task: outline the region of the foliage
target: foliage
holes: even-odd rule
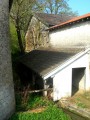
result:
[[[54,104],[53,102],[49,101],[46,99],[42,97],[38,96],[34,94],[30,95],[30,96],[26,105],[24,103],[22,106],[22,99],[20,95],[18,95],[16,99],[16,103],[18,106],[16,107],[20,108],[18,107],[23,106],[19,109],[16,110],[20,111],[16,113],[8,120],[70,120],[69,116],[65,114],[62,110],[55,105]],[[29,110],[38,108],[41,107],[45,107],[47,108],[43,111],[38,113],[34,113],[33,111],[33,113],[29,112],[23,112],[23,110]]]
[[[23,95],[21,94],[16,94],[16,110],[19,111],[25,111],[30,109],[34,109],[35,108],[49,106],[47,105],[53,104],[53,103],[42,97],[38,95],[34,94],[30,94],[27,101],[26,102],[24,98],[23,100]]]
[[[77,14],[77,12],[73,12],[71,8],[70,8],[68,4],[68,0],[48,0],[42,1],[44,0],[39,0],[40,4],[43,5],[44,12],[51,14],[67,14],[72,16],[76,16]]]
[[[16,29],[15,25],[10,18],[10,43],[12,56],[14,57],[14,61],[15,59],[15,58],[21,55],[20,50],[19,44],[18,41]],[[24,33],[25,32],[21,31],[22,37],[21,35],[22,39],[22,42],[25,43],[24,38]]]
[[[14,114],[10,119],[11,120],[70,120],[69,116],[68,116],[64,113],[62,113],[64,112],[55,106],[49,106],[46,110],[46,111],[39,113],[22,113],[24,112]]]
[[[32,10],[34,5],[35,0],[29,1],[31,0],[13,0],[13,5],[10,13],[10,17],[11,17],[14,23],[16,28],[18,27],[17,24],[19,24],[20,30],[23,30],[25,33],[25,30],[29,21],[32,14]],[[18,19],[18,23],[17,22]]]
[[[10,20],[10,40],[11,50],[12,54],[14,54],[18,52],[19,50],[18,42],[17,39],[17,35],[15,26]]]

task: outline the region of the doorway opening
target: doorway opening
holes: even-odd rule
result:
[[[87,68],[82,67],[84,68],[73,68],[72,71],[72,95],[73,95],[77,92],[81,92],[85,91],[85,83],[86,79],[85,74],[85,69]]]

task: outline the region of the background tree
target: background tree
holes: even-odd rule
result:
[[[40,5],[38,5],[36,0],[13,0],[13,4],[10,14],[12,20],[13,20],[16,30],[17,34],[18,42],[20,49],[21,52],[24,53],[24,44],[23,39],[27,30],[28,26],[32,16],[33,12],[38,11],[39,9],[39,12],[41,8]]]
[[[44,12],[50,14],[67,14],[76,16],[77,14],[77,12],[73,12],[69,6],[68,3],[69,0],[46,0],[42,1],[44,0],[40,0],[37,2],[43,6],[43,8]]]

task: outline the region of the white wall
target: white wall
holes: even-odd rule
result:
[[[84,22],[76,24],[75,24],[69,27],[69,25],[67,28],[67,26],[64,28],[58,29],[51,32],[50,33],[50,37],[49,35],[50,39],[50,45],[53,46],[57,47],[56,46],[58,47],[63,46],[61,47],[65,46],[78,45],[76,46],[85,45],[90,45],[90,21],[86,21],[88,22]]]
[[[80,68],[85,67],[86,69],[86,77],[85,90],[90,90],[90,86],[89,73],[89,63],[88,54],[85,54],[85,55],[80,58],[79,58],[75,61],[69,65],[64,68],[55,75],[53,79],[54,90],[54,94],[53,99],[54,101],[58,100],[63,97],[70,97],[72,93],[72,68]]]

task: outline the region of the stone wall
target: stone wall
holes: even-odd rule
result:
[[[28,30],[25,37],[26,45],[25,51],[26,49],[26,51],[30,51],[37,48],[41,46],[46,46],[48,42],[48,31],[45,31],[48,27],[36,18],[33,16],[30,23]]]
[[[9,13],[8,7],[9,9],[8,5],[9,1],[7,0],[0,0],[0,120],[6,120],[11,116],[15,109],[15,105],[14,92],[13,80],[12,75],[11,58],[10,52],[9,39],[9,21],[8,17]]]

